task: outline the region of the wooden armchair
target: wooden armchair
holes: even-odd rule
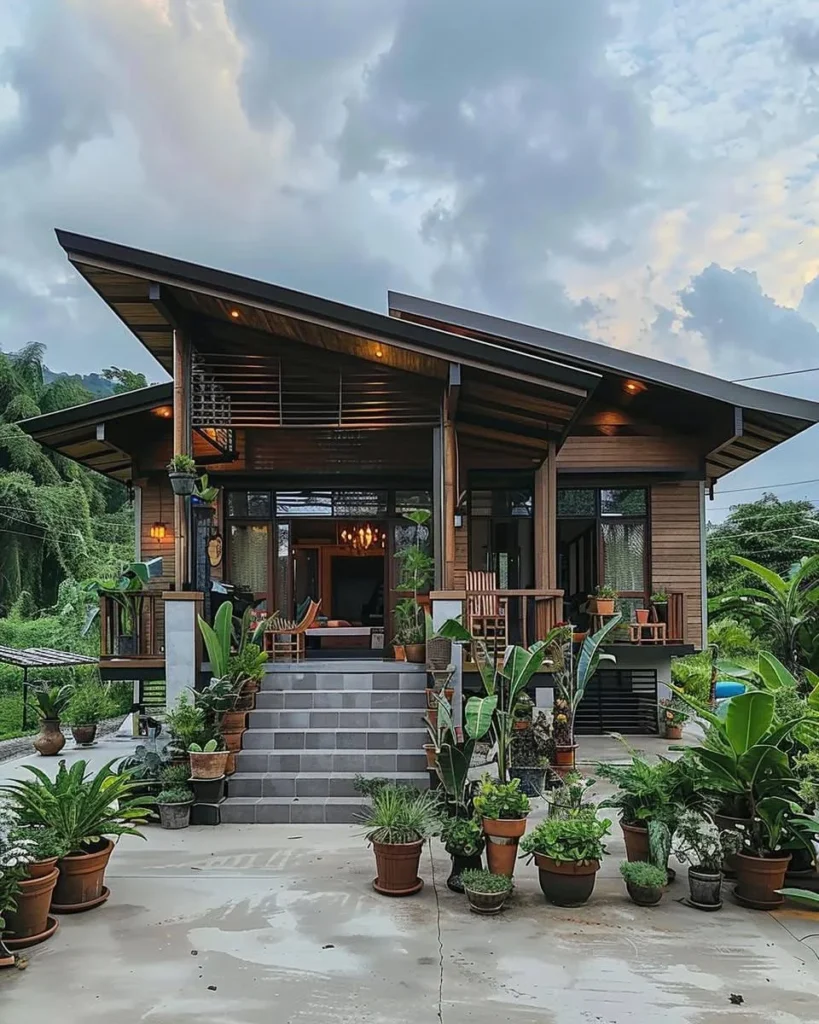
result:
[[[270,654],[272,662],[277,660],[301,662],[305,655],[305,638],[306,632],[314,623],[320,607],[320,601],[316,602],[311,600],[303,616],[299,622],[282,619],[275,619],[271,621],[269,629],[264,632],[264,650]]]
[[[466,576],[466,627],[473,637],[484,642],[489,652],[497,658],[498,651],[502,654],[508,644],[508,631],[507,598],[497,593],[497,582],[495,573],[487,571],[467,571]]]

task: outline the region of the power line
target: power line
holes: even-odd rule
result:
[[[819,478],[813,478],[813,479],[762,485],[747,487],[727,489],[720,489],[718,492],[719,495],[731,493],[747,492],[757,490],[763,490],[766,488],[779,488],[791,486],[796,486],[815,483],[819,483]]]
[[[769,379],[814,372],[819,371],[819,367],[812,367],[796,370],[779,372],[743,378],[734,379],[730,382],[739,383],[758,380]]]

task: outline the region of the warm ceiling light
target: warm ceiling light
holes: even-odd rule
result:
[[[172,408],[168,406],[161,406],[154,409],[154,414],[161,418],[171,418],[173,414]]]
[[[153,522],[150,528],[150,538],[162,541],[166,535],[166,525],[162,522]]]
[[[623,384],[623,389],[629,394],[635,395],[646,390],[646,386],[642,382],[635,380],[626,380]]]
[[[232,309],[230,312],[230,316],[235,319],[237,319],[240,317],[240,313],[237,309]]]
[[[383,352],[380,346],[377,346],[375,353],[376,357],[380,359],[381,358],[383,357]]]

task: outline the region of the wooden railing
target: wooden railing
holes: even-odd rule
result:
[[[161,595],[151,592],[141,592],[128,594],[129,604],[136,609],[133,623],[129,623],[130,616],[124,612],[122,605],[108,595],[102,595],[100,601],[100,660],[120,659],[133,660],[155,658],[160,654],[157,639],[157,604]]]
[[[462,623],[476,636],[486,635],[487,639],[499,644],[517,644],[527,647],[546,636],[561,618],[564,592],[560,590],[532,589],[494,589],[490,590],[458,590],[434,592],[430,595],[433,601],[444,601],[461,602],[463,611]]]

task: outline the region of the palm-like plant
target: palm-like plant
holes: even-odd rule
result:
[[[153,798],[133,793],[137,786],[129,773],[117,774],[111,769],[115,761],[111,761],[94,774],[87,773],[87,761],[79,760],[68,769],[62,759],[55,779],[51,779],[46,773],[34,766],[24,766],[35,778],[11,782],[0,788],[22,824],[52,828],[62,845],[71,853],[86,853],[104,838],[133,835],[145,838],[134,825],[150,815]]]
[[[749,622],[754,629],[763,631],[768,635],[774,654],[793,672],[798,672],[803,647],[812,650],[815,644],[817,628],[817,605],[819,598],[819,554],[801,560],[787,576],[782,576],[767,567],[741,556],[731,556],[731,560],[745,569],[759,581],[759,586],[739,587],[709,602],[709,611],[716,613],[728,612]]]

